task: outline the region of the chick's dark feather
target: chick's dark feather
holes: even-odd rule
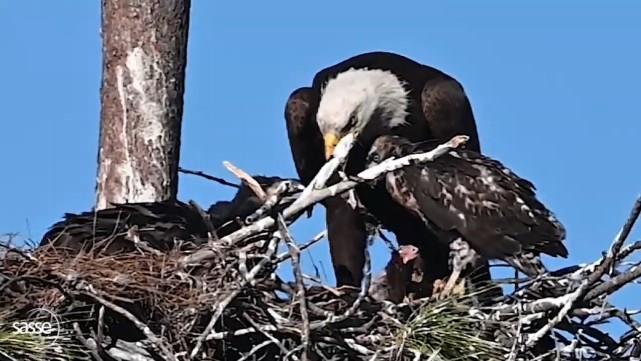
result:
[[[562,243],[566,235],[565,229],[552,212],[536,198],[534,185],[529,181],[520,177],[498,161],[471,150],[457,148],[431,162],[410,166],[388,174],[385,178],[385,186],[394,200],[423,219],[426,224],[448,243],[459,237],[469,242],[472,247],[483,256],[490,259],[504,259],[524,272],[538,274],[544,270],[536,255],[543,253],[558,257],[567,257],[568,251]],[[370,166],[393,156],[397,158],[408,154],[427,151],[437,144],[430,142],[417,145],[397,136],[385,136],[377,139],[368,156]]]

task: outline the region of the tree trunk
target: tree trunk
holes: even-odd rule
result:
[[[178,186],[178,170],[189,20],[190,0],[102,0],[103,71],[102,76],[100,142],[98,158],[97,199],[96,209],[105,209],[112,203],[163,201],[176,198]]]

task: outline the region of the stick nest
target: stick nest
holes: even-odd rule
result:
[[[231,247],[214,240],[206,248],[210,255],[202,264],[185,266],[185,257],[192,256],[199,250],[174,250],[165,254],[148,248],[116,256],[95,256],[95,251],[70,257],[50,246],[28,252],[10,248],[0,265],[3,278],[0,297],[0,314],[6,326],[0,333],[0,352],[8,359],[50,360],[55,357],[64,359],[169,360],[195,359],[199,360],[282,359],[409,359],[458,360],[550,359],[570,360],[582,354],[585,359],[617,356],[626,359],[639,350],[637,329],[615,341],[595,327],[607,317],[630,318],[631,330],[636,326],[631,316],[606,305],[603,297],[591,296],[602,301],[592,304],[574,297],[601,263],[576,268],[555,279],[568,281],[568,288],[553,297],[537,298],[533,282],[493,305],[484,307],[476,305],[474,294],[435,303],[423,300],[397,305],[378,302],[358,290],[313,286],[298,290],[298,282],[284,283],[275,275],[280,265],[298,257],[298,252],[276,255],[276,246],[283,241],[283,232],[264,232],[249,242],[235,242]],[[10,326],[14,322],[33,318],[29,311],[42,308],[54,311],[61,331],[48,337],[18,335]],[[573,318],[554,323],[552,330],[557,337],[557,344],[545,332],[539,340],[528,345],[533,335],[551,323],[562,307],[570,303],[574,304],[568,313]],[[613,292],[613,280],[626,272],[597,282],[604,295]],[[598,321],[586,321],[599,304],[605,312]],[[634,244],[619,250],[628,255],[641,246]],[[574,334],[563,343],[560,330]],[[111,346],[112,335],[121,339]],[[301,312],[303,298],[305,313]]]
[[[521,281],[513,292],[482,306],[478,304],[479,294],[469,294],[436,302],[423,299],[397,305],[375,300],[367,293],[372,281],[368,252],[366,258],[365,280],[361,289],[336,289],[317,283],[312,286],[300,268],[300,253],[322,236],[306,244],[296,244],[289,232],[289,225],[308,207],[329,196],[352,189],[357,181],[347,180],[327,188],[308,187],[296,202],[281,212],[264,217],[221,239],[215,237],[199,248],[180,247],[170,252],[161,252],[139,243],[136,252],[114,256],[97,256],[97,250],[70,256],[48,246],[33,250],[19,250],[7,245],[0,268],[0,359],[15,360],[91,359],[100,360],[493,360],[633,360],[641,355],[641,326],[632,312],[619,309],[608,301],[612,295],[641,276],[641,262],[631,262],[629,257],[641,248],[641,242],[626,245],[625,241],[641,211],[641,197],[636,203],[627,222],[603,257],[588,265],[568,267],[542,279]],[[52,321],[55,327],[51,332],[17,332],[15,321]],[[616,318],[622,321],[629,330],[616,339],[602,330],[603,325]],[[282,282],[276,274],[285,262],[292,263],[295,282]],[[543,287],[544,281],[553,281],[557,287]],[[278,255],[279,246],[286,246],[288,250]],[[134,228],[128,238],[137,240]],[[363,180],[375,175],[361,174]]]

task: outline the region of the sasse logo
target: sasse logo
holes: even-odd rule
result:
[[[14,329],[15,329],[17,333],[28,334],[33,334],[46,335],[48,336],[53,333],[57,331],[51,322],[14,322],[12,325]]]
[[[12,326],[16,333],[37,335],[46,337],[46,342],[51,346],[55,345],[60,335],[60,326],[59,317],[52,311],[43,308],[41,309],[33,309],[28,314],[27,320],[23,321],[13,322]]]

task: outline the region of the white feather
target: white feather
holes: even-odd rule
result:
[[[317,113],[317,121],[322,134],[333,133],[340,134],[347,125],[352,114],[356,111],[357,123],[352,131],[360,131],[365,127],[376,109],[382,110],[382,119],[387,127],[392,128],[406,124],[407,109],[409,101],[407,92],[403,86],[403,82],[391,72],[378,69],[350,69],[341,73],[334,78],[329,80],[323,90]]]

